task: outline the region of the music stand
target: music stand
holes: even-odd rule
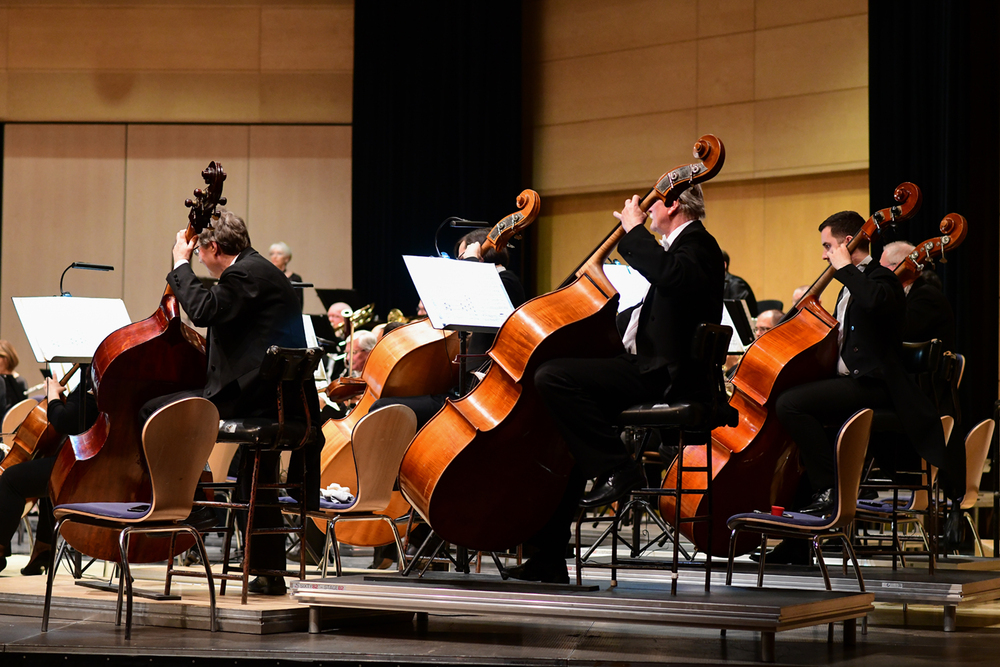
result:
[[[724,303],[722,318],[722,324],[733,328],[737,335],[730,338],[728,354],[743,354],[748,347],[754,342],[755,336],[751,322],[751,316],[745,300],[727,300]]]
[[[626,264],[612,263],[603,265],[604,273],[620,295],[618,307],[619,313],[632,306],[641,302],[648,291],[650,284],[639,272]]]

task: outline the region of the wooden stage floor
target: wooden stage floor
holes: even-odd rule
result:
[[[321,634],[307,633],[307,609],[289,597],[271,598],[253,597],[245,608],[232,593],[219,600],[223,632],[211,633],[202,629],[207,613],[207,591],[201,583],[179,583],[181,603],[137,599],[136,623],[131,641],[124,641],[124,629],[113,626],[114,594],[73,586],[67,574],[57,576],[58,613],[46,635],[40,632],[41,597],[44,593],[44,577],[24,578],[15,573],[23,563],[15,556],[0,577],[0,665],[51,665],[56,655],[61,665],[107,664],[111,665],[226,664],[262,660],[268,664],[409,665],[446,664],[456,665],[595,666],[613,663],[642,665],[675,664],[758,664],[760,643],[756,632],[730,630],[724,638],[717,630],[592,619],[531,617],[517,613],[478,615],[463,612],[366,616],[345,613],[340,619],[326,618]],[[775,646],[775,663],[800,665],[991,664],[1000,635],[1000,603],[988,602],[959,608],[956,632],[942,632],[942,606],[910,605],[904,613],[901,603],[876,603],[866,636],[858,633],[856,647],[843,647],[838,626],[835,643],[828,645],[826,625],[781,631]],[[162,586],[153,567],[138,575],[138,587],[152,589]],[[285,630],[271,631],[283,623]]]

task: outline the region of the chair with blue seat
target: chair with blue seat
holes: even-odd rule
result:
[[[307,516],[326,523],[326,540],[321,560],[322,576],[326,576],[331,546],[334,552],[337,577],[342,575],[342,567],[339,547],[335,534],[336,523],[345,521],[380,520],[386,522],[391,528],[397,551],[399,569],[402,570],[405,560],[401,538],[394,517],[383,514],[390,502],[402,459],[416,432],[417,417],[410,408],[402,405],[391,405],[369,413],[356,424],[352,432],[352,443],[357,481],[353,502],[336,503],[321,499],[319,509],[309,511]]]
[[[860,590],[865,591],[863,577],[854,551],[850,542],[848,529],[854,520],[857,498],[873,415],[872,409],[863,409],[851,416],[840,429],[836,441],[836,510],[830,517],[821,517],[795,512],[785,512],[780,516],[763,513],[745,513],[732,516],[727,523],[731,534],[726,584],[731,586],[738,533],[745,531],[759,532],[762,538],[761,542],[757,586],[762,588],[766,558],[767,537],[780,537],[786,539],[808,539],[820,565],[826,589],[831,590],[829,574],[822,554],[821,543],[834,538],[840,539],[844,551],[843,564],[845,571],[848,555],[852,562]]]
[[[142,430],[142,444],[151,482],[151,495],[149,499],[107,500],[103,502],[79,503],[56,506],[54,510],[57,522],[53,537],[57,540],[64,525],[71,522],[118,530],[122,573],[119,579],[116,624],[120,626],[123,596],[127,596],[126,627],[125,638],[130,639],[132,620],[132,580],[128,559],[129,539],[132,534],[190,534],[195,540],[205,571],[175,571],[174,576],[206,577],[210,596],[210,630],[216,631],[215,593],[212,573],[203,541],[197,529],[183,522],[191,512],[195,490],[208,457],[215,443],[219,420],[218,411],[212,403],[202,398],[189,398],[166,405],[152,414]],[[47,632],[55,570],[56,549],[51,549],[52,559],[49,565],[41,631]],[[164,593],[169,596],[169,579]]]

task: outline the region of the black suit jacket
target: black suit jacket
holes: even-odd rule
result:
[[[670,377],[667,399],[700,398],[709,391],[711,378],[706,364],[695,364],[691,355],[693,338],[697,325],[704,322],[721,323],[723,303],[724,271],[722,253],[716,241],[700,221],[693,221],[676,238],[668,251],[664,251],[653,235],[644,226],[637,226],[625,235],[618,245],[619,251],[629,264],[643,275],[651,284],[642,304],[636,339],[636,353],[640,372],[644,374],[666,370]]]
[[[270,345],[305,348],[305,335],[297,296],[285,274],[250,247],[239,255],[232,265],[223,271],[218,282],[210,288],[205,288],[194,273],[189,263],[182,264],[169,273],[167,279],[182,306],[196,326],[207,327],[207,377],[203,395],[217,405],[223,417],[261,415],[277,411],[274,387],[263,387],[259,381],[259,368]]]
[[[955,351],[955,318],[950,304],[942,291],[922,274],[915,280],[906,296],[906,312],[903,341],[921,342],[937,338],[943,341],[946,350]]]
[[[834,276],[850,290],[852,300],[847,308],[844,322],[845,332],[841,355],[852,377],[872,377],[884,380],[893,406],[903,425],[904,431],[922,458],[942,469],[942,482],[952,498],[960,485],[964,490],[964,447],[946,449],[940,419],[933,404],[907,374],[901,360],[900,351],[906,308],[903,287],[893,272],[872,261],[863,273],[853,265],[844,266]],[[961,460],[955,458],[961,449]]]

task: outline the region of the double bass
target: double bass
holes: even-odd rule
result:
[[[153,398],[175,392],[204,387],[206,379],[206,351],[204,338],[181,321],[180,306],[168,285],[157,310],[148,318],[121,328],[105,338],[95,352],[92,364],[92,380],[99,412],[95,425],[79,436],[70,436],[59,452],[49,483],[50,493],[54,505],[81,502],[132,499],[146,503],[151,497],[151,483],[142,450],[142,424],[139,419],[140,407]],[[226,176],[221,164],[212,161],[202,173],[207,188],[194,190],[195,199],[184,202],[191,209],[186,235],[189,240],[211,225],[217,205],[226,203],[221,190]],[[104,560],[118,562],[120,558],[117,533],[113,530],[70,523],[63,527],[62,533],[67,543],[86,555]],[[177,540],[173,554],[169,552],[170,540],[134,539],[130,541],[129,560],[136,562],[155,562],[165,560],[188,548],[194,542]]]
[[[524,303],[502,325],[488,354],[492,362],[484,379],[465,397],[449,402],[417,433],[401,464],[399,483],[402,493],[442,539],[474,549],[493,552],[523,543],[540,529],[562,498],[573,462],[568,450],[539,397],[532,381],[539,364],[556,357],[612,357],[624,351],[615,323],[618,294],[601,267],[625,232],[618,224],[562,288]],[[710,179],[721,170],[725,156],[723,144],[713,135],[704,135],[694,146],[695,162],[665,173],[639,204],[645,212],[658,200],[670,205],[686,188]]]
[[[774,407],[777,397],[788,388],[834,375],[838,354],[838,321],[820,305],[818,298],[833,278],[835,269],[829,265],[778,325],[761,336],[746,351],[733,380],[734,389],[729,405],[739,411],[738,426],[714,429],[711,439],[713,468],[713,533],[711,541],[705,523],[682,522],[680,530],[699,550],[708,551],[710,543],[712,555],[725,557],[728,552],[729,536],[726,521],[731,515],[791,504],[800,479],[797,449],[778,422]],[[919,188],[911,183],[902,183],[894,192],[895,206],[876,211],[847,246],[850,253],[865,239],[870,241],[879,237],[883,226],[907,220],[917,213],[922,200]],[[708,515],[706,495],[685,493],[681,506],[681,518]],[[681,454],[684,467],[705,467],[705,445],[686,446]],[[683,489],[705,488],[705,472],[684,472]],[[675,517],[675,498],[665,495],[660,501],[661,517]],[[677,461],[668,468],[662,488],[677,488]],[[750,538],[736,543],[738,553],[748,553],[755,545]]]
[[[332,481],[357,491],[357,481],[351,436],[355,426],[369,411],[373,403],[380,398],[443,394],[457,385],[459,366],[454,362],[460,351],[459,332],[435,330],[426,318],[395,329],[384,336],[372,350],[361,374],[365,389],[358,403],[349,414],[340,419],[329,420],[322,426],[325,442],[321,455],[321,485],[324,489]],[[516,199],[518,210],[505,217],[491,229],[482,250],[492,247],[504,248],[512,237],[517,237],[537,218],[540,208],[540,198],[536,191],[525,189]],[[342,522],[335,527],[338,542],[359,546],[379,546],[391,543],[395,537],[383,520]],[[394,491],[392,500],[383,514],[392,517],[403,517],[411,507],[398,491]],[[315,523],[322,531],[326,529],[326,521]]]
[[[930,238],[919,244],[895,266],[894,272],[903,284],[916,279],[924,269],[926,265],[942,257],[946,251],[957,249],[965,239],[967,232],[967,220],[958,213],[950,213],[943,218],[939,226],[942,236]],[[942,259],[942,264],[947,260]]]

